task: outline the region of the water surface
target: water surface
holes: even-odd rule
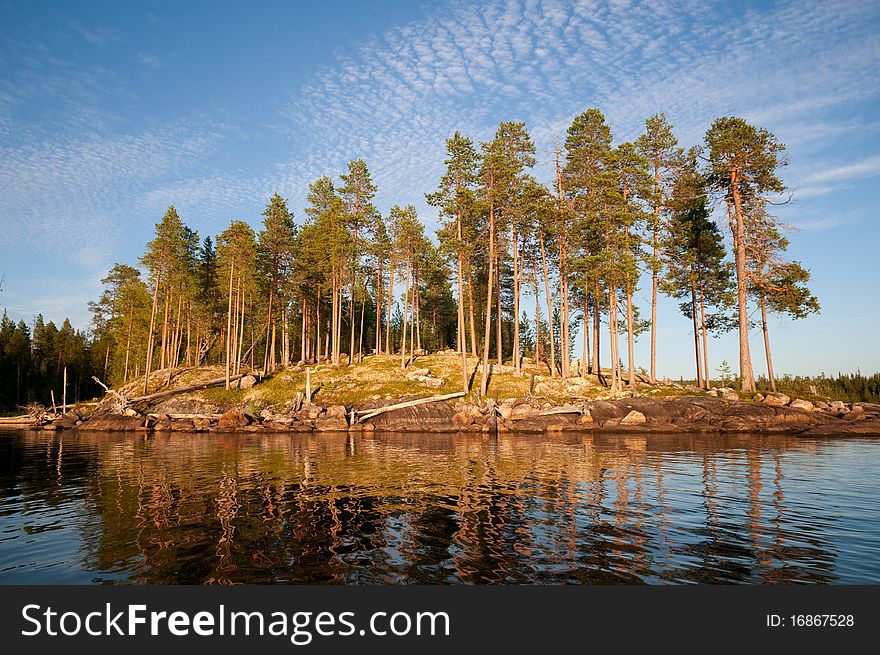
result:
[[[0,583],[627,583],[880,583],[880,440],[703,435],[649,436],[592,435],[505,436],[413,434],[349,435],[84,434],[0,431]]]

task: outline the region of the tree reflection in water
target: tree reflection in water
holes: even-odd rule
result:
[[[834,481],[836,467],[854,465],[845,448],[876,447],[865,441],[800,442],[797,438],[746,436],[617,436],[584,434],[546,437],[459,435],[143,435],[12,433],[2,435],[3,541],[0,581],[46,582],[40,571],[52,564],[88,576],[85,581],[163,583],[634,583],[742,583],[836,582],[842,578],[838,559],[846,546],[834,538],[842,523],[867,519],[840,513],[832,483],[817,489],[803,484],[819,466],[821,480]],[[52,561],[31,561],[24,536],[55,531],[63,514],[77,539],[47,540],[41,556]],[[867,517],[877,545],[877,513]],[[865,488],[864,494],[876,494],[876,473]]]

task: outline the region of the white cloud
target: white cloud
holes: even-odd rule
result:
[[[818,171],[806,177],[804,181],[811,184],[819,183],[840,182],[849,182],[858,179],[875,176],[880,174],[880,156],[874,156],[854,163]]]

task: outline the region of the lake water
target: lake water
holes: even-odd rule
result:
[[[0,431],[0,583],[479,583],[880,583],[880,440],[703,435],[649,436],[590,435],[508,436],[406,434],[346,435],[89,434]]]

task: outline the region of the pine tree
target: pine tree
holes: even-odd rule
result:
[[[647,160],[652,178],[651,191],[648,199],[651,211],[649,228],[652,250],[648,261],[652,276],[650,365],[649,378],[651,384],[656,383],[657,309],[657,295],[662,264],[660,253],[660,247],[663,236],[663,215],[667,209],[667,203],[676,170],[680,164],[683,151],[679,148],[671,126],[667,121],[665,114],[661,113],[648,118],[645,123],[646,131],[636,141],[637,146],[643,157]]]
[[[739,324],[740,366],[741,390],[747,393],[755,393],[755,384],[748,339],[747,277],[746,272],[746,219],[744,205],[744,197],[757,202],[766,194],[782,192],[785,186],[777,176],[777,168],[787,162],[781,157],[785,147],[768,131],[753,127],[741,118],[723,117],[715,120],[705,136],[708,153],[712,188],[723,196],[727,206],[730,229],[733,237],[737,287],[737,300]]]
[[[465,393],[469,390],[467,367],[467,345],[464,310],[464,277],[465,263],[473,243],[465,240],[465,235],[471,231],[466,223],[467,219],[473,216],[473,208],[475,201],[473,187],[477,179],[476,167],[478,160],[472,141],[456,131],[452,138],[446,140],[447,158],[445,162],[447,169],[441,180],[437,192],[426,196],[427,203],[440,208],[442,217],[455,220],[453,233],[451,229],[453,223],[446,223],[446,228],[438,233],[441,243],[456,259],[457,288],[458,298],[457,348],[462,357],[462,382]]]

